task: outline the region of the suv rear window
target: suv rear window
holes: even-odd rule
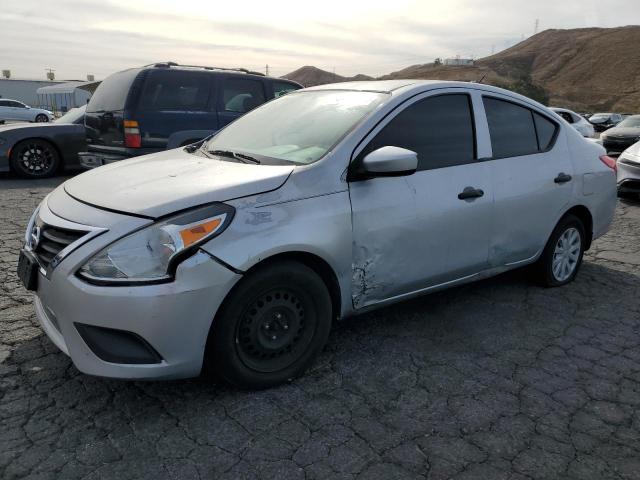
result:
[[[244,113],[249,111],[265,102],[265,97],[263,85],[261,81],[246,79],[227,78],[223,81],[222,92],[222,108],[224,111]]]
[[[177,71],[152,71],[145,81],[140,101],[140,109],[160,111],[206,111],[209,98],[211,84],[210,79],[212,75],[192,72]]]
[[[87,112],[115,111],[124,109],[129,92],[134,80],[140,71],[139,69],[131,69],[125,71],[119,72],[112,75],[103,80],[94,93],[87,106]]]

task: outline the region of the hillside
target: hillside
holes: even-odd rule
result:
[[[375,78],[360,74],[353,77],[346,77],[311,66],[304,66],[282,77],[299,83],[306,87],[339,82],[365,80],[373,80]]]
[[[390,79],[409,78],[478,81],[484,77],[483,83],[492,84],[514,89],[551,105],[565,106],[580,111],[610,110],[625,112],[640,112],[640,48],[640,25],[615,28],[591,28],[564,30],[546,30],[500,53],[477,60],[474,66],[449,66],[429,64],[414,65],[378,78]],[[316,77],[305,79],[313,84],[328,83],[336,80],[314,81]]]

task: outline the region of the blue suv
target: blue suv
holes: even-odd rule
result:
[[[88,169],[127,158],[192,144],[214,133],[245,113],[269,100],[303,87],[289,80],[268,77],[245,69],[234,69],[181,65],[171,62],[166,62],[121,71],[106,78],[97,89],[87,105],[85,123],[88,144],[87,151],[79,154],[82,165]]]

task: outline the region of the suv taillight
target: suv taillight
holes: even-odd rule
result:
[[[133,120],[124,120],[124,128],[125,142],[125,146],[131,148],[137,148],[141,147],[141,137],[138,122]]]
[[[602,162],[607,166],[617,173],[617,166],[616,159],[613,158],[607,155],[603,155],[599,157]]]

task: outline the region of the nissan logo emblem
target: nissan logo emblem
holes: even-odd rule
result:
[[[30,246],[32,250],[35,250],[38,246],[40,241],[41,231],[40,227],[36,225],[34,225],[31,231],[30,238]]]

